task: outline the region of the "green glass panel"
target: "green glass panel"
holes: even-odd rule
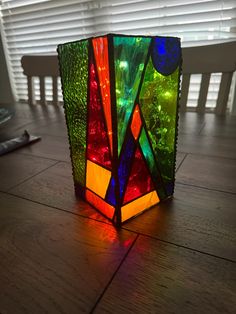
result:
[[[117,109],[118,138],[118,154],[119,154],[123,143],[127,127],[137,94],[138,89],[140,82],[141,76],[148,51],[149,45],[151,40],[150,38],[134,37],[121,37],[115,36],[113,40],[114,40],[114,52],[115,74],[116,101]]]
[[[175,154],[176,115],[178,92],[179,68],[176,69],[171,75],[165,76],[157,72],[153,66],[151,59],[150,59],[146,68],[144,79],[140,93],[139,98],[142,113],[145,120],[152,146],[163,180],[166,185],[174,180]]]
[[[66,116],[69,140],[70,142],[71,156],[73,168],[73,173],[75,182],[85,186],[86,153],[86,133],[87,111],[87,92],[88,70],[88,40],[84,41],[59,45],[58,51],[60,63],[64,103],[65,114]]]
[[[151,172],[152,178],[156,185],[158,189],[158,192],[157,190],[160,199],[164,199],[166,196],[165,190],[163,187],[163,182],[161,178],[161,175],[157,167],[154,156],[147,137],[146,132],[144,128],[142,128],[142,130],[140,134],[139,141],[140,146],[146,161],[150,172]]]

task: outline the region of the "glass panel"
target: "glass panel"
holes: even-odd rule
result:
[[[86,187],[88,188],[94,192],[98,195],[103,198],[105,198],[106,193],[111,176],[111,172],[100,166],[88,160],[87,163],[87,170],[86,183]]]
[[[140,129],[142,125],[142,120],[141,120],[139,107],[137,104],[133,113],[131,125],[131,130],[133,135],[136,140],[137,140],[138,137],[140,132]]]
[[[134,154],[135,148],[135,142],[133,136],[129,133],[128,133],[126,141],[125,141],[123,149],[121,153],[119,162],[118,171],[118,175],[120,194],[120,198],[122,198],[126,182],[127,182],[130,168],[132,163],[132,159]],[[109,201],[112,205],[116,205],[115,198],[115,182],[114,178],[112,178],[109,187],[107,197],[108,203]]]
[[[110,86],[109,67],[108,46],[108,42],[107,37],[102,37],[98,38],[95,38],[92,40],[95,59],[96,62],[100,88],[102,97],[102,100],[105,116],[108,132],[109,139],[111,150],[111,156],[112,154],[112,122],[111,113],[110,90]]]
[[[88,66],[88,42],[86,39],[85,41],[77,42],[63,45],[59,45],[58,52],[59,56],[63,90],[64,101],[64,105],[67,123],[69,140],[70,144],[73,172],[75,183],[79,183],[83,186],[85,186],[86,147],[86,135],[87,113],[87,98]]]
[[[114,207],[108,204],[103,200],[95,194],[88,190],[86,190],[86,200],[92,205],[96,208],[107,217],[111,219],[113,218],[114,212],[115,211]]]
[[[159,199],[157,194],[156,191],[153,191],[149,193],[125,205],[121,207],[121,216],[122,222],[140,213],[146,209],[147,209],[159,203]]]
[[[153,48],[151,53],[153,64],[157,71],[164,75],[168,75],[174,72],[179,65],[181,56],[180,41],[178,38],[168,37],[157,37],[153,39]]]
[[[150,58],[146,69],[143,83],[140,94],[140,103],[141,109],[147,128],[153,149],[163,180],[166,185],[168,195],[173,193],[172,187],[169,188],[168,183],[174,181],[175,150],[176,119],[177,106],[179,70],[178,67],[175,72],[168,76],[164,76],[156,71]]]
[[[91,61],[90,68],[90,77],[89,88],[90,86],[89,100],[88,131],[88,144],[87,155],[90,160],[100,164],[109,168],[111,168],[111,162],[109,146],[107,132],[105,128],[105,122],[103,110],[100,97],[98,82],[94,65]]]
[[[118,154],[120,153],[121,149],[124,139],[127,127],[137,94],[138,89],[148,50],[151,39],[150,38],[134,37],[122,37],[114,36],[114,58],[115,66],[116,98],[117,112],[118,134]]]
[[[151,191],[152,190],[154,190],[154,186],[149,172],[143,159],[143,156],[140,151],[139,148],[137,148],[133,162],[130,175],[129,178],[127,187],[125,192],[124,201],[123,203],[126,203],[134,199]]]
[[[160,198],[161,199],[162,199],[166,198],[166,194],[165,189],[163,186],[163,183],[160,172],[156,164],[154,156],[148,140],[146,132],[144,128],[142,128],[139,140],[139,142],[142,152],[145,157],[149,170],[151,173],[153,180],[155,183],[158,190],[159,191],[157,191]]]

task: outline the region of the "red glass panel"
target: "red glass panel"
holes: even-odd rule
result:
[[[87,151],[87,155],[88,159],[94,162],[106,167],[111,168],[111,160],[107,132],[105,126],[105,122],[103,110],[99,90],[98,81],[95,69],[93,62],[91,62],[90,67],[90,79],[89,86],[90,90],[89,95],[88,122],[89,127],[88,128],[88,135],[87,144],[88,142]]]
[[[112,127],[111,114],[110,91],[110,84],[109,69],[108,46],[108,42],[107,37],[98,37],[100,38],[95,38],[92,40],[95,59],[96,61],[97,68],[99,80],[103,106],[107,125],[109,141],[110,141],[111,153],[112,155]]]
[[[137,104],[133,113],[131,126],[131,130],[134,137],[136,141],[137,137],[138,138],[140,131],[140,129],[142,125],[142,120],[141,120],[139,107]]]
[[[130,175],[129,179],[124,198],[124,203],[126,203],[134,199],[151,191],[152,190],[154,190],[154,186],[150,175],[142,155],[139,148],[137,148]]]

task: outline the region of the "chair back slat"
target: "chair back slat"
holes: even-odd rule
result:
[[[31,76],[27,76],[27,80],[28,96],[28,101],[30,105],[33,105],[35,102],[35,97],[34,90],[33,81]]]
[[[188,95],[190,80],[190,74],[187,73],[182,75],[182,86],[181,90],[180,105],[180,110],[182,111],[186,111]]]
[[[217,102],[215,110],[216,113],[221,115],[225,113],[227,106],[228,99],[231,85],[232,77],[233,72],[227,72],[222,74],[220,86],[218,96]]]
[[[202,75],[200,89],[198,99],[197,112],[202,113],[205,111],[205,107],[207,99],[209,83],[210,81],[210,73],[205,73]]]
[[[58,105],[58,83],[57,78],[55,75],[52,79],[52,83],[53,95],[53,105]]]
[[[46,105],[45,89],[45,78],[42,76],[40,76],[39,80],[40,78],[40,104],[42,105]]]

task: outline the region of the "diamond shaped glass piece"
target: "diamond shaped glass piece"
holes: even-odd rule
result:
[[[139,135],[142,124],[142,122],[140,114],[140,110],[138,105],[137,104],[133,113],[131,125],[131,130],[133,135],[135,139],[136,141]]]

